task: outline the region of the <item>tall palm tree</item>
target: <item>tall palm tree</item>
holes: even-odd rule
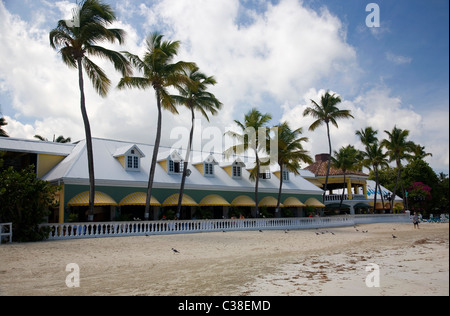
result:
[[[340,119],[354,118],[351,114],[350,110],[342,110],[338,108],[337,104],[341,102],[341,98],[335,94],[330,94],[328,90],[321,98],[320,104],[313,100],[311,100],[312,106],[305,109],[303,113],[303,117],[309,115],[316,119],[310,126],[308,130],[313,131],[324,123],[327,128],[327,133],[329,148],[329,154],[323,197],[325,198],[326,193],[330,168],[332,151],[329,122],[338,128],[337,120]]]
[[[417,159],[422,160],[426,157],[428,156],[432,156],[432,153],[429,153],[425,152],[425,146],[421,146],[420,144],[415,144],[413,149],[413,153],[414,155],[413,159]]]
[[[387,153],[390,162],[395,161],[397,168],[397,174],[395,186],[393,191],[393,195],[392,199],[395,199],[397,189],[400,181],[402,189],[402,194],[404,202],[404,205],[406,205],[405,196],[403,188],[403,184],[401,180],[401,173],[402,165],[401,161],[404,159],[409,160],[413,157],[410,153],[414,151],[415,144],[411,141],[407,141],[407,137],[409,136],[409,130],[403,130],[395,126],[391,132],[385,130],[384,132],[388,135],[388,139],[384,139],[380,144],[387,149]],[[390,204],[390,212],[393,213],[393,208],[394,200]]]
[[[9,137],[8,133],[5,131],[4,131],[2,127],[8,125],[8,124],[4,118],[5,117],[1,117],[0,120],[0,137]]]
[[[263,114],[255,108],[254,108],[244,116],[244,122],[241,122],[235,119],[235,122],[241,130],[243,134],[231,131],[226,132],[226,134],[238,140],[240,143],[229,148],[224,152],[227,157],[234,153],[237,154],[241,154],[251,149],[255,155],[255,159],[256,167],[252,170],[250,179],[255,181],[255,192],[256,216],[259,216],[258,198],[259,178],[261,162],[258,153],[266,151],[266,144],[269,136],[267,123],[273,118],[269,113]],[[261,133],[259,132],[264,131],[264,139],[260,139]]]
[[[383,152],[383,148],[378,142],[374,142],[376,143],[370,144],[366,147],[366,151],[363,154],[363,163],[366,167],[370,168],[370,165],[375,175],[375,182],[374,205],[374,210],[376,210],[377,196],[377,192],[380,192],[382,204],[384,210],[384,199],[379,181],[379,176],[378,172],[379,168],[384,168],[388,166],[387,154]]]
[[[195,67],[195,64],[181,61],[174,63],[173,60],[177,54],[180,45],[180,41],[163,41],[163,35],[158,33],[154,33],[147,37],[146,42],[147,50],[142,59],[135,55],[128,52],[124,52],[132,64],[143,76],[139,77],[126,76],[121,79],[118,85],[118,89],[129,88],[133,88],[146,89],[151,87],[154,89],[156,97],[156,103],[158,111],[157,128],[148,184],[145,211],[145,218],[148,219],[150,210],[150,202],[158,153],[160,144],[162,123],[162,108],[166,109],[173,113],[178,113],[174,101],[168,91],[170,87],[180,86],[189,83],[189,79],[185,74],[185,72]]]
[[[182,177],[179,196],[177,213],[181,214],[182,201],[185,182],[187,174],[187,168],[192,148],[195,115],[195,111],[199,111],[209,122],[208,112],[215,116],[221,108],[222,104],[213,94],[207,91],[208,87],[217,83],[214,77],[207,77],[204,73],[200,72],[198,67],[196,67],[191,71],[185,74],[190,80],[189,84],[177,85],[177,89],[181,95],[171,95],[172,98],[177,104],[185,106],[191,113],[191,127],[188,147],[187,148]]]
[[[130,73],[131,69],[126,59],[118,52],[97,45],[99,42],[108,41],[112,43],[117,42],[121,45],[124,41],[125,32],[121,29],[108,28],[117,18],[109,5],[103,3],[99,0],[84,0],[80,5],[76,24],[70,23],[65,20],[58,21],[57,27],[50,32],[49,37],[51,47],[58,50],[62,57],[63,62],[69,67],[78,69],[78,74],[80,94],[80,106],[85,130],[88,161],[89,179],[90,190],[89,197],[89,212],[88,220],[92,222],[93,218],[95,191],[95,181],[93,155],[91,129],[85,103],[83,72],[83,68],[91,81],[95,89],[102,98],[106,96],[111,83],[107,76],[102,69],[91,60],[88,56],[93,56],[103,58],[112,62],[116,70],[125,75]]]
[[[344,184],[340,202],[339,209],[341,209],[343,201],[345,191],[346,183],[346,175],[347,171],[358,170],[359,166],[356,164],[358,151],[352,145],[348,145],[348,146],[340,148],[338,152],[334,151],[334,157],[330,158],[334,167],[343,171],[344,177]]]
[[[287,122],[277,125],[278,149],[278,163],[280,170],[280,180],[276,211],[278,213],[281,200],[281,196],[283,181],[284,181],[283,172],[286,171],[294,173],[295,175],[299,175],[300,163],[303,162],[310,164],[314,163],[307,150],[303,148],[302,142],[307,142],[310,140],[306,137],[299,137],[302,133],[302,127],[292,131]]]

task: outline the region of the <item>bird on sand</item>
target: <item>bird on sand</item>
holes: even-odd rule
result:
[[[392,238],[396,238],[398,237],[393,234],[392,235]]]
[[[181,253],[179,251],[173,248],[172,247],[172,251],[175,253]]]
[[[264,232],[261,230],[259,230],[259,232]]]

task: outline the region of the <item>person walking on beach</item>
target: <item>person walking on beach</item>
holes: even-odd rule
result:
[[[414,229],[415,228],[419,229],[419,218],[416,211],[415,213],[414,211],[414,214],[412,220],[414,225]]]

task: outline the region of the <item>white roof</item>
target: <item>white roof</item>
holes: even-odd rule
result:
[[[138,144],[112,140],[93,138],[94,166],[96,185],[108,185],[125,186],[146,187],[148,182],[153,146],[144,144]],[[187,167],[191,170],[191,174],[186,180],[185,189],[192,189],[238,191],[254,192],[254,183],[249,180],[249,171],[243,168],[241,179],[233,179],[222,167],[222,155],[209,153],[202,156],[204,157],[212,156],[221,166],[214,166],[214,177],[205,177],[190,162]],[[49,181],[56,181],[61,180],[68,184],[88,184],[88,174],[86,144],[84,140],[73,146],[70,154],[46,175],[42,179]],[[123,168],[120,162],[114,155],[126,148],[131,148],[132,145],[136,145],[145,157],[141,158],[140,172],[128,171]],[[290,180],[283,183],[283,192],[299,194],[322,194],[322,190],[300,176],[290,175]],[[157,162],[155,173],[154,186],[161,188],[179,188],[181,180],[181,174],[168,174]],[[279,179],[274,176],[270,178],[259,181],[259,192],[267,192],[278,193]],[[160,148],[158,155],[159,161],[169,156],[174,151],[166,148]],[[194,164],[199,162],[200,153],[194,151]],[[182,158],[184,153],[179,153]],[[237,157],[238,161],[243,161]]]
[[[374,200],[375,192],[375,181],[371,180],[366,180],[367,188],[367,196],[368,200]],[[381,185],[381,192],[378,190],[377,195],[377,201],[381,201],[381,194],[382,193],[384,199],[384,196],[389,195],[389,194],[392,195],[392,192],[387,189]],[[400,197],[396,195],[395,197],[395,201],[402,201],[404,200]]]
[[[0,137],[0,151],[22,152],[27,153],[33,153],[55,155],[68,156],[72,151],[76,144],[65,143],[61,143],[45,141],[22,139],[13,138],[7,137]]]

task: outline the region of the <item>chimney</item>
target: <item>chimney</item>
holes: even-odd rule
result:
[[[326,153],[321,153],[323,154],[319,154],[315,155],[315,161],[318,162],[327,162],[329,158],[330,155]]]

